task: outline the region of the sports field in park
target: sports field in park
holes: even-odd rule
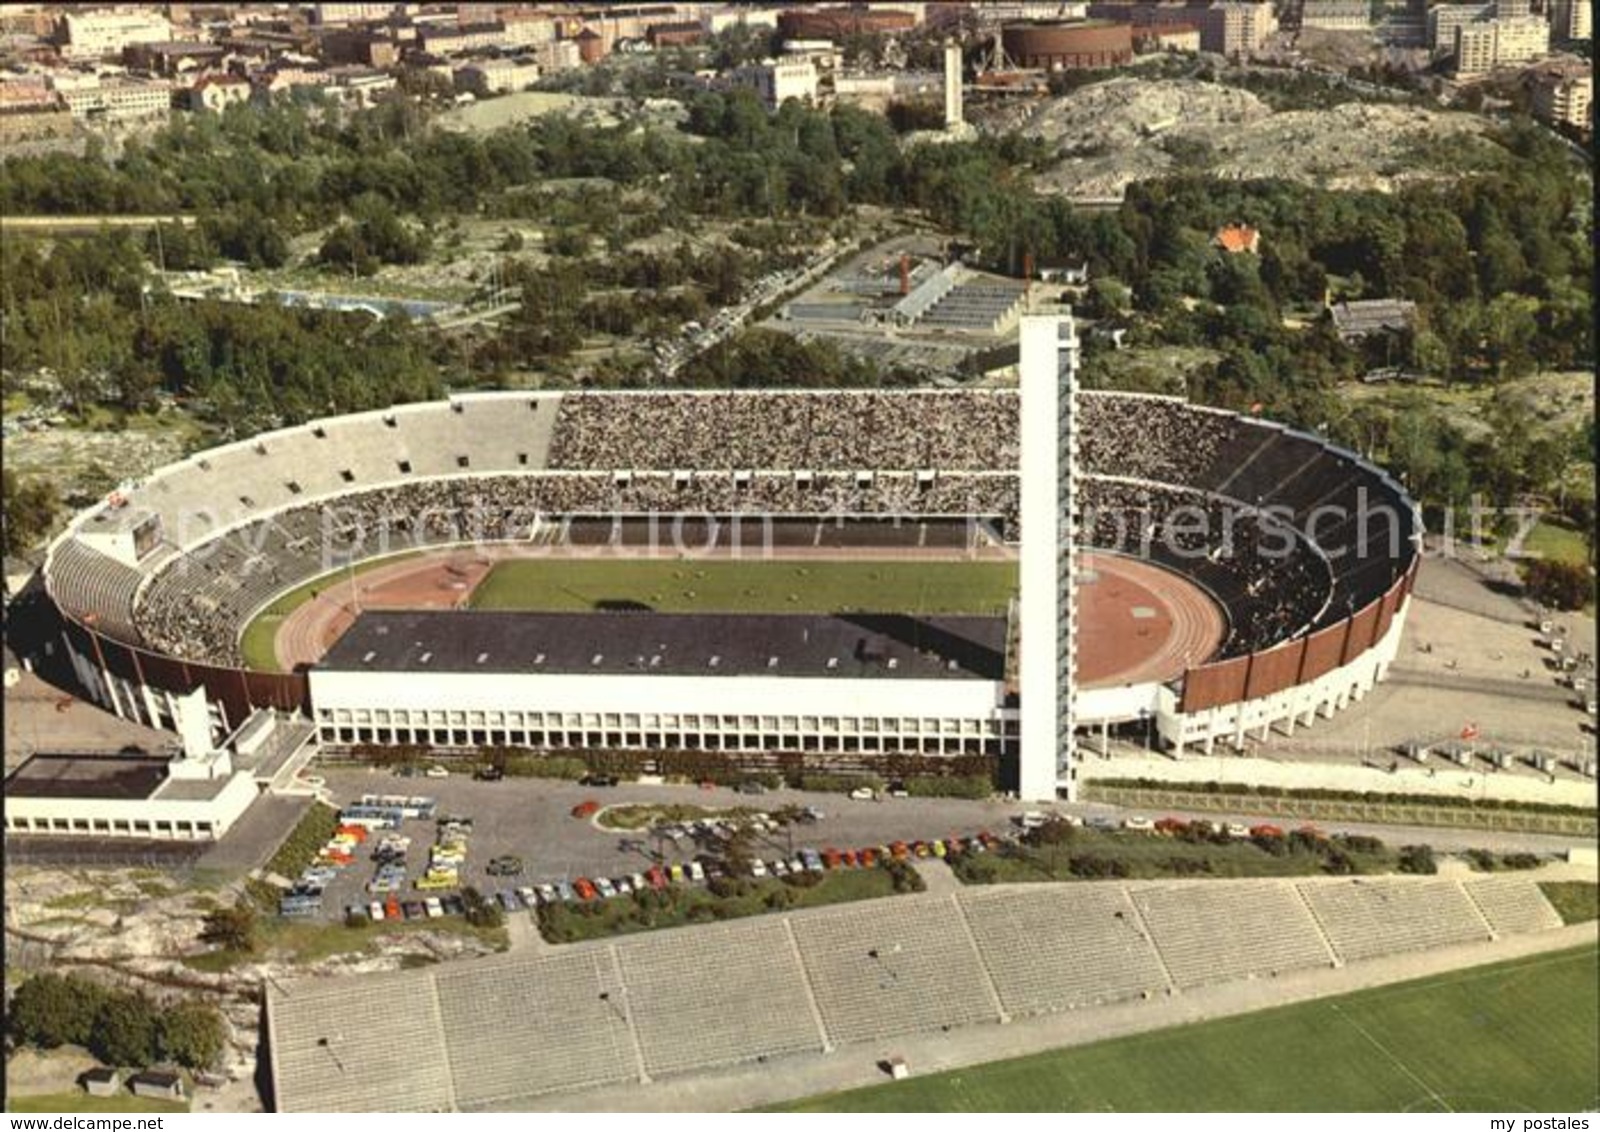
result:
[[[1478,1111],[1592,1111],[1600,1098],[1600,980],[1596,979],[1597,947],[1591,945],[1307,1003],[1200,1023],[801,1101],[789,1107],[799,1111]]]
[[[579,611],[647,608],[662,612],[741,613],[816,613],[861,612],[923,614],[1003,614],[1018,581],[1014,562],[886,561],[795,561],[515,559],[499,562],[471,594],[470,607],[477,610]]]

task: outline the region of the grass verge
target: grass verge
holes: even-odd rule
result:
[[[1566,924],[1572,924],[1593,921],[1600,917],[1600,884],[1581,882],[1541,882],[1539,887]]]

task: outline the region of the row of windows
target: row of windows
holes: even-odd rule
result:
[[[418,744],[446,748],[473,748],[499,744],[539,749],[698,750],[733,751],[954,754],[1000,754],[1014,740],[993,735],[939,736],[864,735],[691,732],[643,732],[592,730],[531,730],[489,731],[464,729],[342,727],[324,723],[319,738],[325,746]]]
[[[490,729],[494,730],[603,728],[653,731],[685,729],[731,732],[759,732],[859,734],[999,735],[1001,725],[994,719],[745,715],[702,715],[696,714],[460,711],[387,709],[322,709],[318,710],[319,723],[339,725]]]
[[[99,834],[133,836],[178,837],[211,836],[214,832],[214,823],[208,821],[80,818],[34,818],[8,815],[4,827],[11,832]]]

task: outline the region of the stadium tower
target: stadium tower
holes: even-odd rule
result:
[[[1021,506],[1022,542],[1020,576],[1020,797],[1033,800],[1055,799],[1063,788],[1069,801],[1076,796],[1074,752],[1076,641],[1075,591],[1077,560],[1075,513],[1076,433],[1075,403],[1078,344],[1070,311],[1023,315],[1020,331],[1021,441]]]

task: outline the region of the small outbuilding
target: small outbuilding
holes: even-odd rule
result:
[[[133,1076],[128,1082],[135,1096],[165,1100],[180,1101],[185,1097],[183,1081],[181,1075],[175,1071],[150,1069],[143,1071]]]
[[[87,1071],[80,1076],[79,1081],[89,1096],[100,1097],[110,1097],[117,1094],[121,1081],[120,1074],[115,1068],[99,1067]]]

